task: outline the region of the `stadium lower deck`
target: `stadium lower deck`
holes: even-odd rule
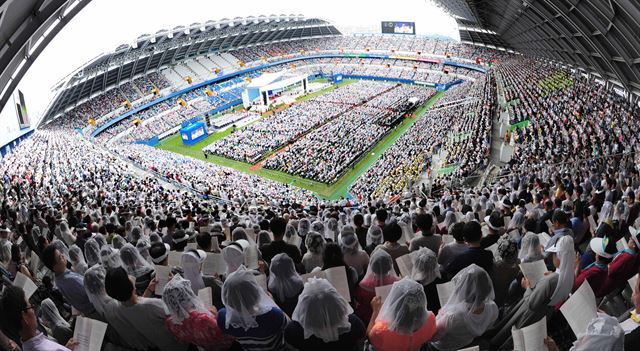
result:
[[[231,135],[262,121],[274,114],[282,113],[296,105],[309,101],[316,101],[321,100],[330,92],[354,83],[358,86],[359,80],[350,79],[331,85],[319,91],[296,97],[296,103],[280,105],[261,114],[260,119],[237,129],[230,128],[217,132],[213,132],[205,139],[194,145],[184,145],[179,132],[164,139],[156,147],[169,151],[196,158],[222,166],[229,167],[240,171],[312,191],[320,197],[325,199],[334,200],[354,197],[348,192],[351,185],[377,161],[384,152],[398,139],[412,127],[416,121],[424,116],[430,107],[434,105],[445,92],[437,92],[432,88],[418,88],[429,93],[428,99],[421,99],[420,104],[402,113],[401,120],[386,132],[368,144],[363,152],[352,160],[350,167],[343,169],[340,175],[333,181],[329,183],[307,178],[300,175],[272,168],[265,167],[265,163],[290,149],[289,143],[281,144],[270,150],[253,162],[246,160],[238,160],[222,155],[210,153],[206,155],[202,150],[212,145],[229,139]],[[325,127],[334,120],[335,116],[324,121],[304,132],[308,135]],[[367,82],[371,85],[397,87],[391,83]],[[241,105],[229,109],[234,112],[244,111]],[[211,118],[211,123],[215,123],[216,117],[221,118],[224,114]],[[375,115],[370,115],[366,120],[371,123]],[[373,96],[368,96],[364,103],[370,102]],[[296,137],[292,141],[293,145],[302,137]],[[331,111],[325,111],[324,114],[331,114]],[[348,135],[340,136],[346,139]]]

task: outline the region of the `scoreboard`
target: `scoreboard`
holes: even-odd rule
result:
[[[382,34],[402,34],[415,35],[415,22],[410,22],[388,21],[381,22]]]

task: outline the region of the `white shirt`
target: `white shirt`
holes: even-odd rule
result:
[[[22,350],[25,351],[70,351],[69,349],[55,342],[48,339],[42,332],[38,332],[38,334],[30,339],[22,343]]]

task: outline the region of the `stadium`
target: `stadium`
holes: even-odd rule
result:
[[[143,34],[161,6],[144,5],[145,14],[100,0],[11,0],[0,3],[0,110],[0,176],[0,350],[328,350],[635,350],[640,344],[640,76],[640,2],[633,0],[418,0],[399,10],[407,20],[397,21],[376,4],[356,3],[365,31],[341,21],[331,5],[305,4],[304,14],[243,15],[259,4],[208,5],[211,13],[235,15]],[[171,3],[161,25],[171,27],[179,18],[201,18],[206,6],[175,9]],[[120,30],[133,40],[97,55],[90,41],[119,40]],[[419,29],[428,22],[454,24],[453,37]],[[88,26],[85,44],[68,39],[83,20]],[[123,16],[117,25],[98,18],[105,9]],[[53,61],[42,62],[63,41],[70,45]],[[272,11],[292,12],[299,7],[274,1]]]

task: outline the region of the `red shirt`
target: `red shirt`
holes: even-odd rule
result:
[[[618,254],[608,266],[608,275],[605,283],[603,287],[603,291],[605,295],[614,291],[615,290],[624,288],[630,278],[637,274],[640,267],[640,256],[636,253],[632,253],[625,250]]]
[[[603,297],[605,291],[603,288],[608,275],[607,271],[606,266],[604,268],[600,267],[596,264],[593,265],[582,271],[576,278],[573,290],[574,293],[582,284],[586,279],[589,283],[589,284],[593,290],[596,298]]]
[[[168,330],[180,341],[184,343],[190,343],[195,345],[204,350],[210,351],[225,350],[230,348],[234,341],[233,337],[222,333],[217,324],[217,320],[212,314],[203,312],[192,311],[187,319],[183,320],[181,324],[173,324],[171,317],[166,317],[165,324]]]

